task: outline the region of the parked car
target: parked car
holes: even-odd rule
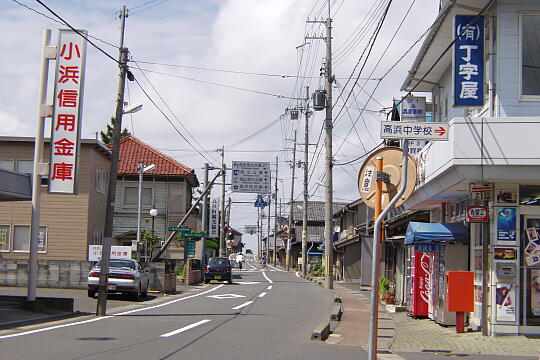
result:
[[[127,259],[111,259],[109,265],[108,293],[122,293],[130,296],[137,301],[142,297],[147,295],[149,284],[149,271],[135,260]],[[101,262],[101,259],[93,268],[88,275],[88,296],[93,298],[96,294],[98,290]]]
[[[246,249],[245,253],[248,254],[253,254],[253,251],[250,249]]]
[[[230,285],[232,282],[232,267],[228,258],[222,257],[215,257],[209,259],[205,271],[204,282],[208,283],[212,280],[226,280]]]

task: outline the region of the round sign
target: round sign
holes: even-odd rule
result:
[[[360,170],[358,178],[358,184],[360,195],[364,202],[371,208],[375,208],[376,178],[376,157],[383,157],[383,173],[389,174],[389,182],[383,182],[382,189],[382,210],[386,207],[399,190],[401,184],[403,152],[401,148],[397,147],[384,147],[372,153],[363,164]],[[405,191],[395,205],[395,207],[399,207],[407,200],[414,190],[417,181],[416,162],[414,158],[409,154],[407,169],[407,182]]]

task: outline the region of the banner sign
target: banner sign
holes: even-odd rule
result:
[[[132,250],[132,246],[111,246],[111,250],[110,259],[131,259]],[[102,254],[102,245],[89,245],[88,257],[88,261],[100,261]]]
[[[476,16],[455,16],[454,27],[454,36],[455,40],[454,49],[454,106],[471,107],[482,107],[484,102],[484,17],[480,16],[472,23]]]
[[[517,228],[516,220],[517,214],[517,209],[510,207],[498,207],[497,210],[497,241],[509,241],[516,242]]]
[[[210,212],[209,221],[208,238],[215,238],[219,237],[219,209],[220,201],[219,197],[211,197],[210,202]]]
[[[73,194],[77,192],[76,182],[77,178],[78,156],[80,144],[80,138],[84,81],[86,58],[86,41],[82,36],[71,30],[60,30],[58,39],[53,104],[50,150],[49,193],[56,193]],[[88,34],[83,30],[78,31],[83,34]]]

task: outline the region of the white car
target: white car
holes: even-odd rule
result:
[[[110,259],[109,269],[108,293],[123,293],[132,296],[134,300],[138,301],[142,295],[143,297],[147,295],[149,284],[149,271],[135,260],[127,259]],[[90,272],[88,276],[88,296],[93,298],[98,291],[101,261],[99,261]]]

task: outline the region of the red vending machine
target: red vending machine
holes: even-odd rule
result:
[[[410,269],[409,267],[408,296],[407,302],[408,304],[408,311],[409,315],[417,317],[427,317],[428,313],[429,305],[431,301],[431,288],[432,284],[431,269],[431,264],[433,257],[433,253],[421,251],[415,251],[415,247],[411,246],[409,249]]]

